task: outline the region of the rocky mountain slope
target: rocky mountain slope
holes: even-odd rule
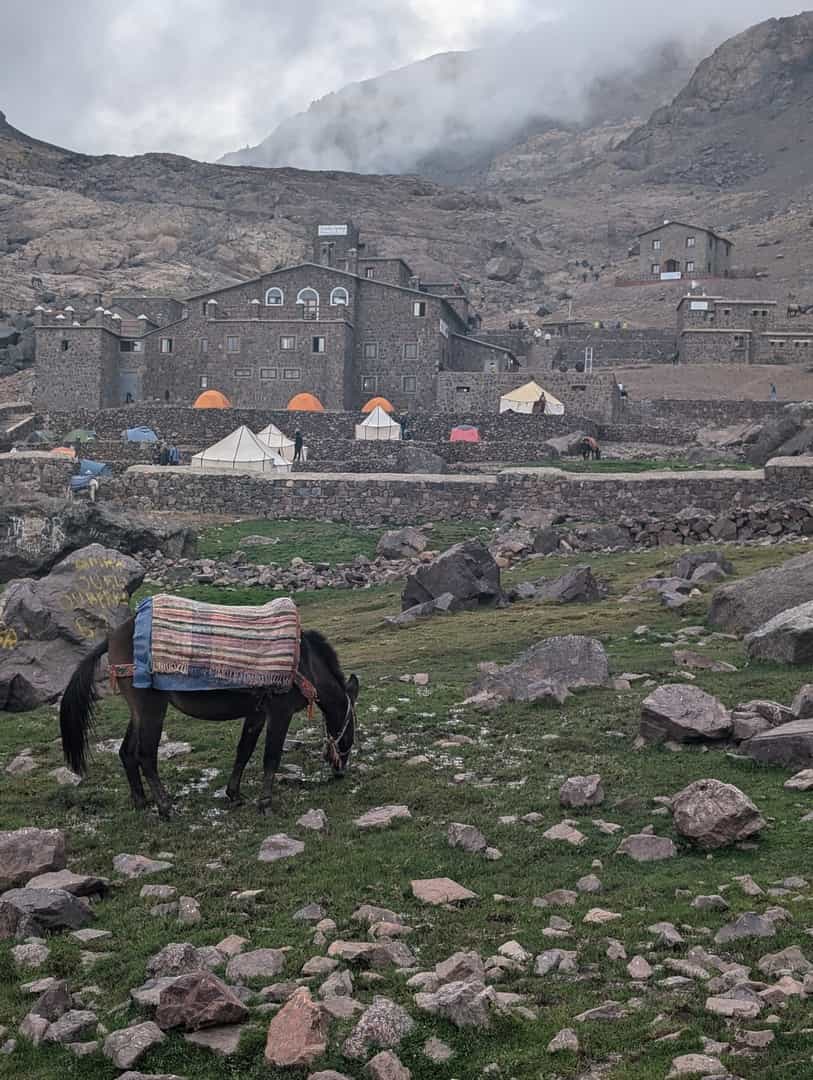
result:
[[[772,20],[734,39],[703,63],[673,103],[639,128],[609,105],[603,123],[576,131],[551,125],[494,157],[475,188],[450,188],[420,177],[216,166],[169,155],[91,157],[45,144],[15,130],[0,113],[0,313],[28,310],[36,303],[141,291],[182,295],[246,278],[307,255],[309,228],[314,221],[355,219],[378,254],[405,256],[426,279],[461,279],[491,323],[501,325],[517,315],[533,318],[538,308],[581,317],[629,320],[634,325],[672,325],[679,284],[616,288],[617,274],[635,275],[637,260],[627,255],[636,232],[665,217],[706,222],[734,240],[737,266],[763,268],[764,280],[731,280],[725,289],[735,295],[813,301],[813,200],[807,136],[813,48],[810,14],[787,20]],[[493,256],[502,255],[497,279],[486,276]],[[704,146],[709,167],[689,169]]]

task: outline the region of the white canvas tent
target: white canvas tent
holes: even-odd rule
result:
[[[212,472],[233,471],[237,472],[244,471],[268,473],[291,471],[291,465],[269,447],[261,442],[247,426],[241,426],[211,447],[192,457],[191,468]]]
[[[360,441],[369,440],[401,440],[401,425],[392,419],[379,405],[359,424],[355,428],[355,438]]]
[[[563,415],[565,410],[563,403],[533,380],[503,396],[500,400],[500,414],[509,411],[528,414],[532,413],[539,402],[544,398],[544,412],[549,415]]]
[[[290,439],[278,428],[272,423],[258,433],[257,438],[261,443],[288,462],[293,462],[295,447],[294,441]],[[307,447],[303,445],[302,452],[302,460],[307,461],[308,454]]]

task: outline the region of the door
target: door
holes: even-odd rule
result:
[[[119,372],[119,400],[120,404],[124,404],[139,401],[141,396],[140,389],[140,373],[136,372]]]

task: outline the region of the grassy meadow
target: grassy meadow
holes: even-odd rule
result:
[[[144,983],[146,960],[169,942],[216,943],[232,932],[250,939],[249,948],[290,946],[283,979],[296,978],[304,961],[326,951],[311,944],[312,928],[291,918],[306,902],[320,902],[346,939],[362,937],[349,915],[362,902],[393,908],[415,930],[406,940],[424,971],[457,950],[477,949],[485,959],[512,938],[534,955],[552,947],[579,950],[579,976],[516,974],[498,988],[523,993],[540,1014],[537,1020],[498,1018],[489,1030],[462,1029],[417,1011],[405,977],[389,970],[372,986],[357,978],[355,996],[364,1003],[382,993],[407,1007],[417,1024],[397,1052],[416,1080],[469,1080],[497,1062],[500,1077],[539,1080],[600,1076],[606,1080],[664,1080],[675,1055],[701,1051],[701,1037],[731,1041],[732,1028],[704,1011],[703,983],[675,992],[656,985],[674,972],[656,966],[698,944],[715,951],[710,936],[739,912],[783,903],[794,917],[769,941],[734,943],[725,954],[753,965],[762,954],[799,944],[813,960],[813,890],[798,900],[748,899],[732,879],[750,873],[764,889],[793,874],[813,878],[813,824],[800,822],[813,797],[783,790],[787,772],[755,765],[719,750],[632,749],[645,688],[580,692],[562,707],[511,704],[490,715],[459,708],[483,660],[505,662],[545,636],[562,633],[592,634],[605,643],[614,673],[645,673],[657,682],[678,681],[670,648],[682,627],[703,625],[709,593],[677,613],[664,610],[653,596],[622,603],[632,584],[669,567],[678,550],[535,560],[504,575],[508,583],[554,573],[586,561],[609,586],[608,600],[588,605],[517,604],[505,610],[464,613],[398,631],[382,626],[382,618],[399,610],[397,587],[299,594],[304,625],[322,630],[361,681],[358,745],[348,780],[329,782],[320,765],[320,730],[299,717],[283,763],[303,770],[278,784],[273,817],[256,814],[262,747],[246,772],[243,807],[232,810],[215,793],[226,784],[240,726],[189,720],[170,710],[166,734],[192,744],[192,752],[160,766],[178,808],[170,823],[130,810],[126,781],[116,756],[98,751],[82,785],[60,789],[49,772],[62,764],[55,708],[2,717],[0,764],[29,746],[39,767],[25,776],[1,776],[0,817],[5,829],[31,825],[62,828],[68,836],[70,869],[113,877],[111,860],[117,853],[173,853],[173,869],[141,880],[114,882],[109,898],[97,904],[97,926],[114,934],[95,948],[110,955],[84,971],[79,946],[67,935],[50,939],[51,957],[37,972],[15,970],[8,941],[0,943],[0,1022],[11,1034],[32,1003],[19,984],[43,974],[68,978],[72,990],[95,985],[99,1019],[110,1030],[146,1017],[129,1001],[129,989]],[[770,825],[753,850],[698,854],[679,842],[679,858],[643,866],[615,854],[621,838],[648,825],[677,840],[669,816],[657,815],[653,797],[669,795],[702,776],[735,783],[756,801]],[[280,543],[258,551],[277,563],[294,556],[339,562],[373,550],[377,533],[311,523],[248,522],[206,531],[200,553],[226,556],[250,533],[280,537]],[[272,1071],[262,1057],[268,1017],[252,1016],[237,1054],[225,1060],[172,1035],[136,1066],[145,1073],[175,1073],[197,1080],[303,1080],[308,1071]],[[747,1080],[785,1080],[813,1076],[813,1015],[810,1004],[797,1000],[779,1009],[773,1046],[755,1057],[722,1057],[730,1072]],[[737,664],[736,674],[696,673],[696,682],[731,706],[759,697],[787,703],[810,672],[746,663],[741,642],[701,635],[702,653]],[[60,1046],[32,1046],[21,1038],[13,1055],[0,1058],[0,1076],[38,1080],[111,1080],[118,1072],[99,1052],[80,1060]],[[576,813],[559,809],[558,789],[567,775],[595,773],[602,774],[607,801],[578,819],[587,841],[580,849],[542,839],[545,829]],[[202,922],[182,928],[174,916],[153,917],[138,892],[145,882],[170,884],[201,902]],[[479,894],[476,903],[455,911],[423,906],[411,896],[411,879],[447,875]],[[504,856],[493,862],[448,847],[445,830],[452,820],[476,825]],[[802,544],[727,548],[740,576],[810,548]],[[594,871],[604,888],[569,908],[536,908],[531,901]],[[361,833],[352,820],[373,806],[405,802],[413,816],[380,833]],[[339,1053],[351,1022],[332,1022],[330,1052],[314,1066],[361,1079],[365,1067]],[[645,955],[657,970],[646,988],[633,985],[624,963],[606,959],[607,937],[623,941],[629,957]],[[279,831],[305,841],[304,854],[268,865],[256,861],[262,839]],[[121,699],[105,698],[94,742],[119,738],[127,725]],[[608,999],[633,1003],[625,1020],[576,1024],[575,1015]],[[209,586],[186,591],[205,600],[260,604],[269,594],[263,589],[224,590]],[[654,945],[648,925],[671,920],[687,941],[675,951]],[[547,1043],[564,1026],[578,1029],[581,1052],[548,1055]],[[310,808],[324,808],[331,826],[326,836],[301,830],[295,820]],[[449,1043],[456,1055],[442,1066],[426,1059],[421,1047],[433,1035]],[[724,891],[730,913],[693,910],[690,897]],[[581,922],[590,907],[608,908],[622,917],[604,928]],[[554,941],[541,934],[554,914],[574,924],[568,938]],[[437,526],[433,547],[459,539],[477,526]],[[499,817],[541,813],[540,825],[499,824]],[[400,675],[428,672],[428,688],[400,682]],[[622,825],[615,838],[599,832],[593,817]],[[263,889],[254,905],[236,903],[234,892]],[[437,745],[451,736],[467,736],[461,745]],[[417,754],[429,762],[407,764]]]

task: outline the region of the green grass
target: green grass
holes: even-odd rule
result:
[[[61,763],[54,709],[5,717],[0,729],[0,763],[24,746],[32,747],[39,769],[25,777],[2,776],[0,814],[4,829],[33,824],[63,828],[69,838],[70,868],[111,875],[111,857],[120,852],[175,853],[175,869],[152,879],[199,898],[204,921],[191,929],[149,915],[137,881],[119,883],[97,909],[97,926],[113,931],[113,959],[82,973],[78,947],[67,937],[52,939],[52,957],[38,974],[62,974],[74,989],[94,983],[101,988],[100,1018],[111,1030],[140,1018],[127,991],[144,981],[146,960],[170,940],[212,945],[231,932],[250,938],[251,947],[292,946],[283,978],[294,978],[304,960],[323,951],[310,944],[311,931],[290,917],[304,902],[321,902],[347,939],[362,936],[349,920],[355,905],[371,901],[401,911],[415,932],[407,939],[423,971],[458,949],[477,949],[485,958],[511,938],[535,954],[549,947],[578,948],[581,977],[515,975],[499,988],[525,993],[540,1012],[538,1021],[500,1019],[490,1031],[461,1030],[418,1012],[403,977],[389,972],[372,988],[357,980],[357,998],[368,1003],[379,992],[401,1002],[416,1018],[416,1029],[397,1052],[416,1080],[470,1080],[496,1060],[503,1076],[526,1080],[575,1080],[599,1062],[609,1063],[608,1080],[663,1080],[674,1055],[699,1051],[701,1036],[730,1040],[732,1031],[705,1011],[702,985],[678,995],[652,985],[643,994],[632,987],[623,965],[605,959],[606,937],[619,938],[629,951],[661,962],[670,952],[647,948],[649,924],[666,919],[685,929],[681,958],[732,916],[695,910],[675,890],[714,894],[748,872],[764,887],[791,874],[813,875],[810,853],[813,826],[799,822],[813,798],[783,790],[786,773],[712,751],[632,750],[644,688],[579,693],[561,708],[511,704],[490,715],[457,709],[485,659],[504,662],[538,639],[560,632],[590,633],[606,643],[613,671],[649,672],[658,682],[676,678],[669,648],[680,626],[703,623],[708,596],[678,614],[664,611],[653,597],[621,603],[632,584],[670,565],[676,550],[534,561],[505,575],[509,581],[553,574],[576,562],[590,562],[611,592],[603,603],[562,607],[526,604],[438,619],[401,632],[380,626],[382,617],[398,609],[398,587],[302,595],[303,622],[324,631],[337,648],[346,669],[361,675],[360,740],[349,780],[327,783],[319,763],[319,731],[300,718],[286,762],[304,767],[306,783],[278,785],[275,816],[261,819],[251,803],[233,812],[211,795],[226,782],[239,726],[191,721],[170,710],[167,733],[194,745],[192,755],[162,764],[162,775],[175,792],[210,768],[221,770],[210,789],[177,797],[177,816],[167,824],[129,809],[126,783],[115,756],[98,754],[81,787],[59,790],[47,773]],[[620,838],[649,824],[676,839],[669,816],[653,816],[653,800],[705,775],[736,783],[757,802],[770,823],[756,851],[723,851],[708,857],[680,845],[679,859],[641,867],[615,854]],[[237,1056],[225,1062],[172,1036],[137,1065],[146,1073],[174,1072],[198,1080],[304,1080],[306,1072],[276,1072],[263,1064],[262,1049],[267,1020],[256,1016]],[[731,706],[758,696],[788,702],[809,672],[745,662],[741,642],[714,639],[700,651],[738,664],[734,674],[697,673],[697,683]],[[783,1080],[810,1075],[813,1048],[809,1005],[796,1002],[781,1010],[775,1045],[757,1058],[722,1058],[744,1080]],[[32,1048],[21,1039],[15,1055],[0,1059],[0,1075],[28,1080],[112,1080],[116,1070],[99,1054],[79,1060],[60,1048]],[[570,814],[558,806],[558,789],[565,776],[600,771],[607,794],[605,806],[579,817],[588,842],[579,850],[543,840],[542,831]],[[813,925],[813,900],[749,900],[734,886],[726,892],[733,914],[784,902],[794,917],[770,942],[736,944],[726,954],[752,964],[763,954],[797,943],[813,958],[805,928]],[[410,879],[447,875],[478,892],[479,901],[460,912],[425,908],[411,897]],[[530,901],[587,873],[598,859],[604,894],[581,898],[575,908],[540,910]],[[29,1007],[9,955],[9,942],[0,945],[0,1023],[15,1026]],[[474,823],[505,856],[493,863],[446,846],[448,821]],[[381,834],[361,834],[351,821],[372,805],[407,803],[413,818]],[[774,548],[730,548],[739,575],[810,549],[802,543]],[[261,840],[276,831],[303,838],[304,855],[266,866],[255,859]],[[574,1024],[575,1015],[610,998],[624,1002],[640,996],[641,1006],[619,1023]],[[362,1080],[364,1063],[345,1060],[338,1050],[349,1024],[335,1024],[330,1051],[313,1069],[333,1069]],[[120,698],[102,701],[97,739],[120,737],[127,722]],[[582,1054],[549,1056],[544,1047],[565,1025],[578,1028]],[[323,838],[299,830],[295,820],[310,807],[324,807],[331,829]],[[420,1049],[432,1034],[449,1042],[457,1054],[446,1066],[428,1063]],[[226,591],[207,587],[187,591],[206,599],[261,603],[263,590]],[[623,918],[605,928],[585,926],[582,917],[593,905],[619,912]],[[553,913],[575,924],[571,938],[557,942],[541,934]],[[542,813],[542,827],[498,825],[500,815]],[[236,907],[231,893],[252,887],[265,890],[253,910]],[[245,794],[253,799],[259,792],[260,753],[247,772]],[[422,671],[432,676],[426,691],[398,681],[400,674]],[[449,751],[434,744],[451,733],[469,735],[473,743]],[[619,837],[605,837],[591,823],[595,816],[623,825]],[[682,1032],[675,1042],[656,1043],[654,1033]],[[428,754],[430,765],[404,765],[415,754]],[[454,777],[468,771],[475,779],[459,784]],[[205,869],[216,858],[224,869]]]
[[[248,520],[231,524],[215,526],[202,530],[198,542],[199,557],[222,559],[241,549],[247,562],[287,565],[295,555],[311,563],[323,562],[332,565],[351,562],[359,554],[373,559],[378,541],[386,530],[382,528],[364,528],[337,523],[327,523],[298,520],[284,521]],[[439,550],[493,527],[486,522],[438,522],[427,533],[430,548]],[[249,536],[268,536],[269,544],[240,547],[243,539]]]

